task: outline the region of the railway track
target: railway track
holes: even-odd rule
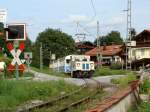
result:
[[[101,85],[97,80],[93,79],[90,79],[97,83],[97,88],[94,90],[90,90],[89,92],[85,91],[89,86],[89,84],[87,80],[85,79],[82,80],[86,83],[80,88],[80,89],[73,92],[69,94],[62,96],[59,97],[53,100],[48,101],[37,104],[38,105],[29,106],[25,108],[23,108],[17,111],[18,112],[38,112],[43,110],[44,108],[44,111],[53,112],[63,112],[69,110],[69,109],[79,105],[83,103],[85,103],[89,102],[92,98],[94,96],[100,92],[99,90],[101,90]]]

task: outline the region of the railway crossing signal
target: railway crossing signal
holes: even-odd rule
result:
[[[20,43],[19,45],[19,49],[14,48],[12,43],[8,43],[7,46],[7,48],[11,54],[12,54],[13,58],[12,62],[8,65],[7,70],[11,72],[15,70],[15,65],[18,65],[19,67],[18,66],[19,70],[18,68],[19,72],[23,73],[21,72],[23,72],[25,68],[24,69],[24,64],[22,62],[19,57],[21,53],[24,49],[24,43]]]
[[[24,63],[19,57],[22,52],[23,51],[25,46],[24,43],[19,43],[19,41],[25,41],[26,39],[26,28],[25,24],[24,24],[14,23],[16,24],[11,24],[7,25],[7,28],[5,28],[6,34],[6,41],[12,41],[8,43],[7,44],[7,48],[13,57],[12,61],[9,65],[8,63],[7,70],[7,71],[12,72],[15,70],[16,72],[16,78],[20,77],[19,76],[19,72],[22,73],[23,73],[23,72],[25,68],[23,63]]]

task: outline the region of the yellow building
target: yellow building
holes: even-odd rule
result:
[[[133,60],[131,61],[140,60],[146,58],[150,58],[150,47],[140,47],[138,48],[132,48],[131,51],[131,57],[129,59]],[[130,55],[130,54],[129,53],[129,55]]]
[[[134,41],[136,41],[136,46],[132,47],[130,51],[128,51],[128,55],[129,59],[132,63],[132,67],[147,66],[145,65],[150,64],[150,30],[145,30],[139,34],[131,39]]]

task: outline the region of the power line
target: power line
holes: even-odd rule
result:
[[[91,20],[92,21],[96,16],[97,15],[95,6],[93,0],[90,0],[90,1],[94,14]]]
[[[89,36],[94,36],[95,38],[95,35],[94,35],[90,32],[83,26],[79,23],[78,22],[78,26],[82,28],[83,30],[89,34]]]

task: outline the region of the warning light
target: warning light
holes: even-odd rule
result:
[[[5,27],[6,35],[6,40],[9,41],[20,40],[21,41],[26,40],[26,25],[24,24],[20,24],[16,23],[18,24],[8,24],[6,29]]]

